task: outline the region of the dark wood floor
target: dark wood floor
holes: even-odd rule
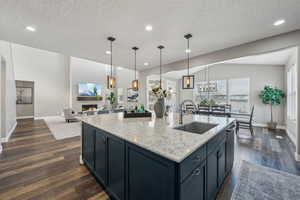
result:
[[[102,188],[89,173],[85,167],[79,165],[80,143],[80,138],[78,137],[62,140],[55,140],[50,131],[43,120],[20,120],[16,129],[8,143],[3,144],[4,150],[0,157],[0,200],[19,199],[25,200],[28,199],[74,199],[105,200],[109,199],[106,193]],[[270,132],[266,129],[259,128],[255,129],[255,136],[252,138],[247,130],[241,130],[239,138],[236,138],[236,158],[232,174],[227,178],[219,195],[217,200],[229,200],[235,184],[239,171],[239,166],[242,160],[246,160],[252,163],[267,166],[295,174],[300,175],[300,164],[295,163],[293,155],[295,148],[287,137],[284,131]],[[282,136],[282,139],[277,139],[276,136]]]
[[[9,142],[3,144],[4,150],[0,157],[0,200],[18,199],[22,200],[31,199],[61,199],[65,200],[72,199],[107,200],[108,196],[102,188],[89,173],[87,169],[79,164],[80,146],[80,138],[78,137],[62,140],[56,140],[53,136],[43,120],[24,120],[18,121],[18,125]]]
[[[228,200],[230,199],[239,174],[240,165],[242,160],[244,160],[254,164],[260,165],[280,170],[293,174],[300,175],[300,163],[295,161],[294,157],[295,147],[291,141],[283,130],[270,131],[265,128],[255,128],[255,134],[253,138],[248,130],[242,130],[238,133],[238,137],[235,138],[235,160],[233,169],[231,175],[224,181],[223,187],[218,196],[217,200]]]

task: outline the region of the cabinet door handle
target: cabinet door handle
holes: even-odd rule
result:
[[[195,176],[199,176],[201,174],[201,170],[202,169],[199,168],[195,169],[192,175]]]
[[[201,157],[202,156],[199,155],[195,156],[196,157],[192,160],[195,162],[200,162],[201,161]]]
[[[105,144],[106,140],[106,137],[104,136],[102,136],[103,141]]]

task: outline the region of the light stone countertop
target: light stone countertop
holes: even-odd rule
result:
[[[207,123],[217,124],[219,125],[203,134],[197,134],[173,129],[174,127],[181,126],[178,124],[179,118],[179,113],[170,113],[168,117],[158,119],[153,116],[152,118],[123,118],[123,113],[115,113],[111,114],[107,114],[84,117],[80,120],[95,127],[110,133],[120,138],[137,145],[138,146],[160,155],[168,159],[179,163],[200,147],[207,142],[221,130],[234,121],[235,119],[231,118],[194,115],[184,115],[183,120],[184,125],[193,121],[197,121]]]

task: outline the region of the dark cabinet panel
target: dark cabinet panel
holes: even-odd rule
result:
[[[203,162],[200,166],[195,169],[192,173],[181,185],[180,199],[183,200],[204,200],[206,199],[205,194],[206,196],[206,162]]]
[[[128,199],[133,200],[175,200],[175,173],[174,166],[170,163],[165,161],[157,156],[153,156],[152,154],[145,151],[141,149],[135,148],[130,145],[127,149],[128,163],[128,186],[127,190],[128,194]]]
[[[95,161],[94,156],[95,156],[94,152],[95,142],[95,130],[93,127],[86,124],[84,124],[83,127],[83,134],[82,138],[83,146],[83,159],[84,161],[88,166],[91,170],[94,170],[94,165]]]
[[[213,151],[207,158],[207,200],[214,200],[218,190],[218,157],[217,152],[219,151]]]
[[[228,131],[227,129],[227,133],[226,148],[226,174],[228,174],[231,170],[233,166],[234,160],[234,139],[235,135],[234,133],[234,129],[229,129]]]
[[[107,137],[108,153],[108,180],[107,184],[108,188],[115,196],[118,200],[124,200],[125,198],[125,142],[117,138],[110,136]]]
[[[224,179],[225,179],[225,163],[226,165],[225,158],[226,153],[225,150],[225,140],[223,140],[216,148],[212,153],[208,155],[207,160],[207,200],[214,200]]]
[[[225,178],[225,173],[226,175],[225,170],[226,172],[225,167],[225,163],[226,165],[225,158],[225,142],[223,142],[220,147],[217,153],[218,161],[217,166],[218,164],[218,172],[217,170],[218,176],[218,187],[220,187],[222,185],[223,181]]]
[[[95,173],[98,179],[104,184],[108,183],[107,182],[107,160],[106,156],[107,154],[106,135],[97,130],[95,138],[96,138],[95,149]]]
[[[180,170],[181,182],[200,164],[206,159],[206,145],[205,145],[201,147],[193,153],[183,161],[180,164]]]

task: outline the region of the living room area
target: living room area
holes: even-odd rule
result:
[[[133,109],[138,103],[138,93],[132,89],[131,81],[139,74],[133,70],[114,65],[111,72],[111,66],[89,60],[68,56],[57,53],[3,41],[0,41],[0,45],[4,50],[6,47],[11,62],[13,66],[12,76],[16,81],[12,87],[15,87],[16,103],[14,106],[16,110],[16,119],[44,119],[56,139],[63,139],[80,135],[81,129],[79,120],[81,116],[92,115],[103,113],[108,113],[113,107],[114,112],[122,112],[125,107]],[[116,84],[118,88],[111,90],[106,88],[107,76],[111,73],[117,77]],[[111,55],[107,54],[107,60],[109,61]]]

